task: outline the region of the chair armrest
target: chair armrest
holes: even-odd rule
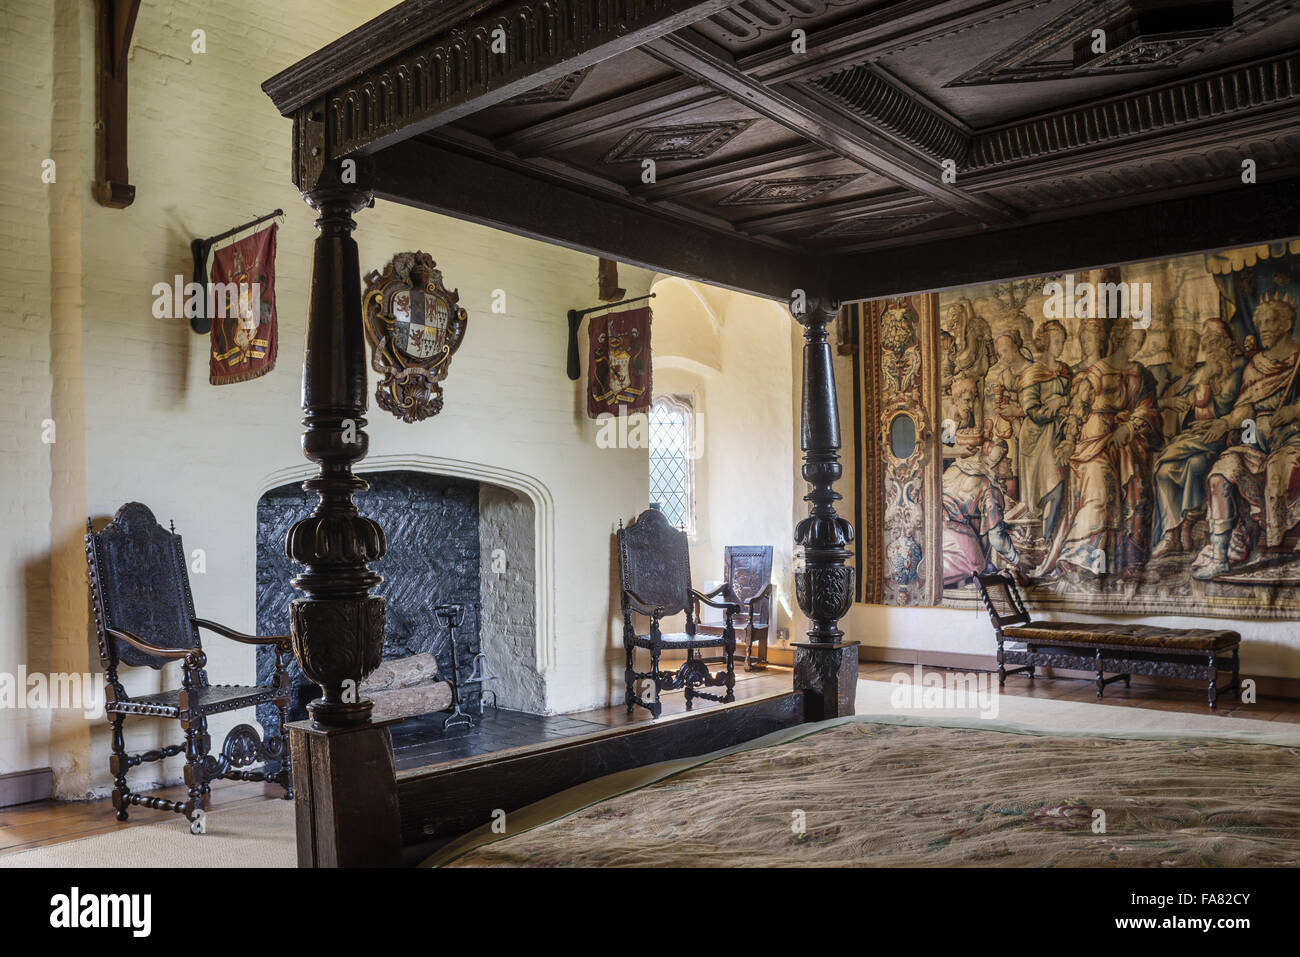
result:
[[[706,597],[711,598],[726,592],[728,586],[726,582],[724,582],[711,591],[704,593],[696,593]]]
[[[772,583],[768,582],[761,591],[750,598],[745,603],[748,607],[751,620],[755,614],[755,605],[764,599],[770,597],[772,589]]]
[[[731,611],[733,613],[739,612],[741,607],[738,603],[730,601],[716,601],[693,588],[689,590],[689,594],[696,600],[713,607]]]
[[[267,636],[258,636],[248,635],[211,621],[199,618],[191,618],[193,624],[240,643],[256,645],[271,644],[288,644],[291,640],[291,636],[287,635]]]
[[[663,607],[659,606],[651,607],[644,605],[629,593],[625,591],[623,594],[623,599],[624,609],[628,611],[634,611],[645,616],[653,618],[657,620],[663,617]]]
[[[105,628],[107,634],[132,646],[148,654],[165,659],[177,660],[184,659],[192,653],[201,649],[187,648],[176,649],[159,647],[150,644],[138,635],[120,629]]]

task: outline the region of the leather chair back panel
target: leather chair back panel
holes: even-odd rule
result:
[[[99,531],[86,534],[91,570],[92,586],[99,606],[97,616],[102,626],[131,632],[150,644],[170,649],[195,648],[201,646],[197,630],[192,621],[194,610],[181,538],[158,524],[152,512],[142,503],[128,503],[118,510],[111,523]],[[99,637],[101,658],[107,662],[110,657],[127,665],[145,665],[160,669],[166,661],[109,637],[101,627]]]
[[[665,617],[689,609],[690,574],[688,542],[685,533],[669,524],[665,516],[656,509],[646,509],[630,524],[618,532],[621,587],[643,605],[651,608],[661,606]]]

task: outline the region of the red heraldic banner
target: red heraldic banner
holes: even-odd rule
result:
[[[590,349],[588,368],[588,415],[593,418],[608,414],[616,415],[648,410],[651,403],[651,363],[650,340],[651,312],[649,306],[591,318],[589,327]]]
[[[274,287],[277,224],[267,228],[216,251],[211,272],[207,308],[211,323],[210,383],[214,385],[241,382],[262,376],[273,369],[278,347]]]

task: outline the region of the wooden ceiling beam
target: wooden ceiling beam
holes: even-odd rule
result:
[[[873,61],[902,47],[922,45],[935,35],[944,35],[985,21],[994,16],[1004,17],[1018,9],[1042,6],[1042,0],[990,0],[971,7],[964,2],[938,3],[918,1],[900,5],[888,5],[809,33],[809,52],[794,54],[785,40],[763,51],[744,57],[740,62],[745,71],[768,83],[790,82],[813,79],[841,69]]]
[[[832,261],[832,292],[841,301],[864,300],[1165,258],[1280,240],[1300,236],[1300,177],[1276,182],[1241,185],[1220,192],[1116,209],[1086,216],[988,231],[975,243],[970,236],[835,256]]]
[[[846,115],[837,114],[796,87],[789,85],[770,87],[745,73],[727,52],[693,31],[683,30],[647,43],[643,51],[729,96],[758,113],[804,136],[809,142],[848,159],[915,192],[931,197],[948,207],[988,222],[1003,222],[1016,218],[1016,211],[1001,202],[968,194],[942,183],[940,166],[928,157],[906,149]]]
[[[779,250],[735,232],[696,225],[639,202],[598,195],[539,171],[508,168],[444,144],[415,139],[394,145],[370,158],[378,197],[484,225],[605,258],[787,302],[795,289],[803,289],[811,299],[825,292],[829,278],[824,263],[810,256]]]
[[[862,63],[880,46],[896,44],[900,35],[907,36],[907,23],[929,13],[925,28],[942,24],[945,28],[987,15],[987,9],[1004,4],[1007,0],[991,0],[953,20],[948,4],[936,5],[928,0],[909,0],[817,31],[812,51],[795,55],[785,37],[767,49],[738,60],[738,68],[770,84],[823,75],[851,62]],[[499,147],[525,157],[552,150],[576,139],[617,128],[652,116],[663,117],[665,110],[694,109],[725,101],[730,97],[682,77],[674,77],[594,102],[499,138]]]

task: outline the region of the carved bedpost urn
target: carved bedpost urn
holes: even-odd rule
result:
[[[807,642],[795,642],[794,687],[805,692],[807,719],[816,720],[854,714],[858,642],[844,642],[838,623],[853,603],[854,569],[846,564],[852,553],[848,547],[855,537],[851,523],[836,514],[834,503],[842,498],[833,486],[843,473],[839,459],[840,437],[832,354],[826,331],[838,311],[838,302],[808,298],[806,308],[794,315],[804,328],[801,422],[802,475],[811,488],[804,500],[810,503],[809,513],[795,528],[795,543],[803,552],[803,568],[795,573],[796,599],[810,622]]]
[[[286,555],[306,567],[291,583],[305,595],[291,603],[291,630],[294,652],[305,675],[322,687],[323,697],[307,705],[313,720],[321,727],[343,727],[367,722],[372,703],[359,699],[357,687],[381,662],[385,621],[384,599],[369,593],[383,579],[368,566],[384,554],[386,545],[382,528],[359,512],[351,497],[368,486],[351,470],[368,452],[366,431],[367,381],[361,306],[361,277],[352,214],[371,203],[372,191],[353,182],[343,183],[337,170],[328,170],[316,187],[303,195],[318,214],[302,385],[303,424],[302,449],[307,458],[320,466],[319,474],[302,485],[319,496],[314,511],[291,528],[286,539]]]

